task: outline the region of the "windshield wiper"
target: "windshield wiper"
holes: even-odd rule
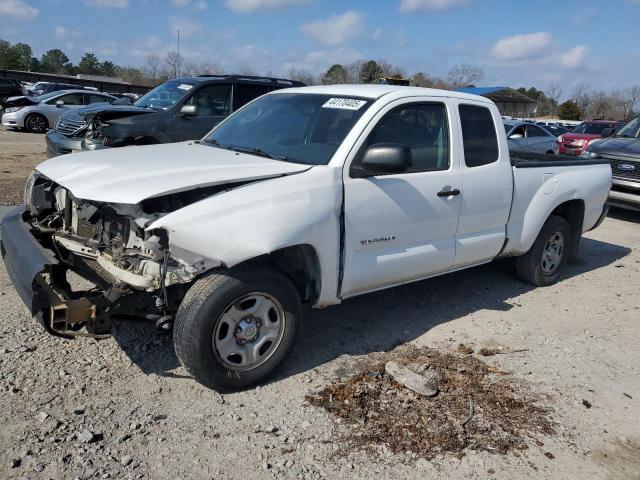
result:
[[[244,153],[247,153],[282,161],[287,161],[288,157],[284,155],[275,154],[271,153],[259,148],[255,147],[247,147],[231,146],[227,146],[228,149]]]

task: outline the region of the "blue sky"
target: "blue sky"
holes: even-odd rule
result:
[[[86,50],[120,65],[142,65],[149,54],[163,55],[176,46],[176,30],[181,29],[181,52],[193,62],[219,63],[228,72],[241,69],[285,75],[290,67],[319,73],[334,63],[346,63],[360,59],[383,59],[403,67],[408,74],[422,71],[432,75],[445,76],[450,67],[463,62],[479,66],[485,73],[481,85],[536,86],[543,89],[552,84],[559,84],[567,96],[578,83],[594,89],[622,89],[640,81],[640,44],[637,30],[640,23],[640,0],[530,0],[526,1],[470,0],[94,0],[0,0],[0,39],[30,43],[37,55],[50,48],[61,48],[75,63]]]

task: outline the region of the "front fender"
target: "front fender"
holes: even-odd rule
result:
[[[342,202],[341,169],[327,166],[319,166],[298,174],[258,181],[208,198],[171,213],[148,226],[148,230],[163,228],[169,232],[169,249],[186,250],[207,259],[218,260],[228,267],[294,245],[308,244],[316,250],[320,266],[322,288],[316,306],[336,303],[340,240],[340,215]]]

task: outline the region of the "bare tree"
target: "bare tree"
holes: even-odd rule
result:
[[[559,100],[562,94],[562,90],[560,86],[556,84],[551,84],[548,88],[546,92],[544,92],[548,104],[547,109],[550,115],[555,117],[557,114],[557,109],[559,104]]]
[[[634,109],[640,100],[640,85],[635,85],[623,91],[618,93],[618,101],[622,116],[621,120],[626,120],[632,117],[634,113]]]
[[[588,110],[590,102],[589,89],[585,84],[578,84],[574,89],[574,91],[570,99],[576,104],[583,114]]]
[[[161,60],[159,56],[155,54],[152,54],[147,56],[145,64],[143,70],[146,76],[154,80],[158,78],[160,72],[161,64]]]
[[[300,69],[290,68],[287,75],[289,79],[302,82],[307,85],[315,85],[319,83],[319,79],[314,75],[306,70]]]
[[[171,78],[175,78],[180,75],[183,59],[175,49],[171,51],[167,52],[164,61],[167,75]]]
[[[222,74],[224,70],[221,65],[214,63],[203,62],[198,65],[195,70],[194,75],[218,75]]]
[[[447,78],[448,83],[454,88],[457,88],[471,86],[479,80],[483,78],[484,74],[482,70],[478,67],[467,64],[462,64],[455,66],[449,70]]]

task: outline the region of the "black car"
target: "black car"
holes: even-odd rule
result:
[[[65,90],[84,90],[97,91],[97,88],[93,87],[88,87],[79,85],[63,83],[49,82],[38,82],[27,90],[27,94],[33,96],[39,96],[56,91]]]
[[[0,78],[0,105],[4,105],[7,98],[14,96],[20,96],[24,95],[24,93],[22,85],[19,81],[12,78]]]
[[[233,75],[222,75],[179,78],[167,81],[128,105],[99,105],[87,107],[62,116],[55,128],[47,133],[47,155],[51,157],[75,151],[92,150],[114,147],[163,143],[200,139],[224,118],[250,101],[273,90],[305,85],[301,82],[275,78]]]
[[[614,206],[640,211],[640,114],[613,133],[613,129],[606,129],[602,134],[604,138],[590,144],[582,154],[582,158],[605,158],[610,161],[613,179],[613,184],[610,191],[608,203]]]

